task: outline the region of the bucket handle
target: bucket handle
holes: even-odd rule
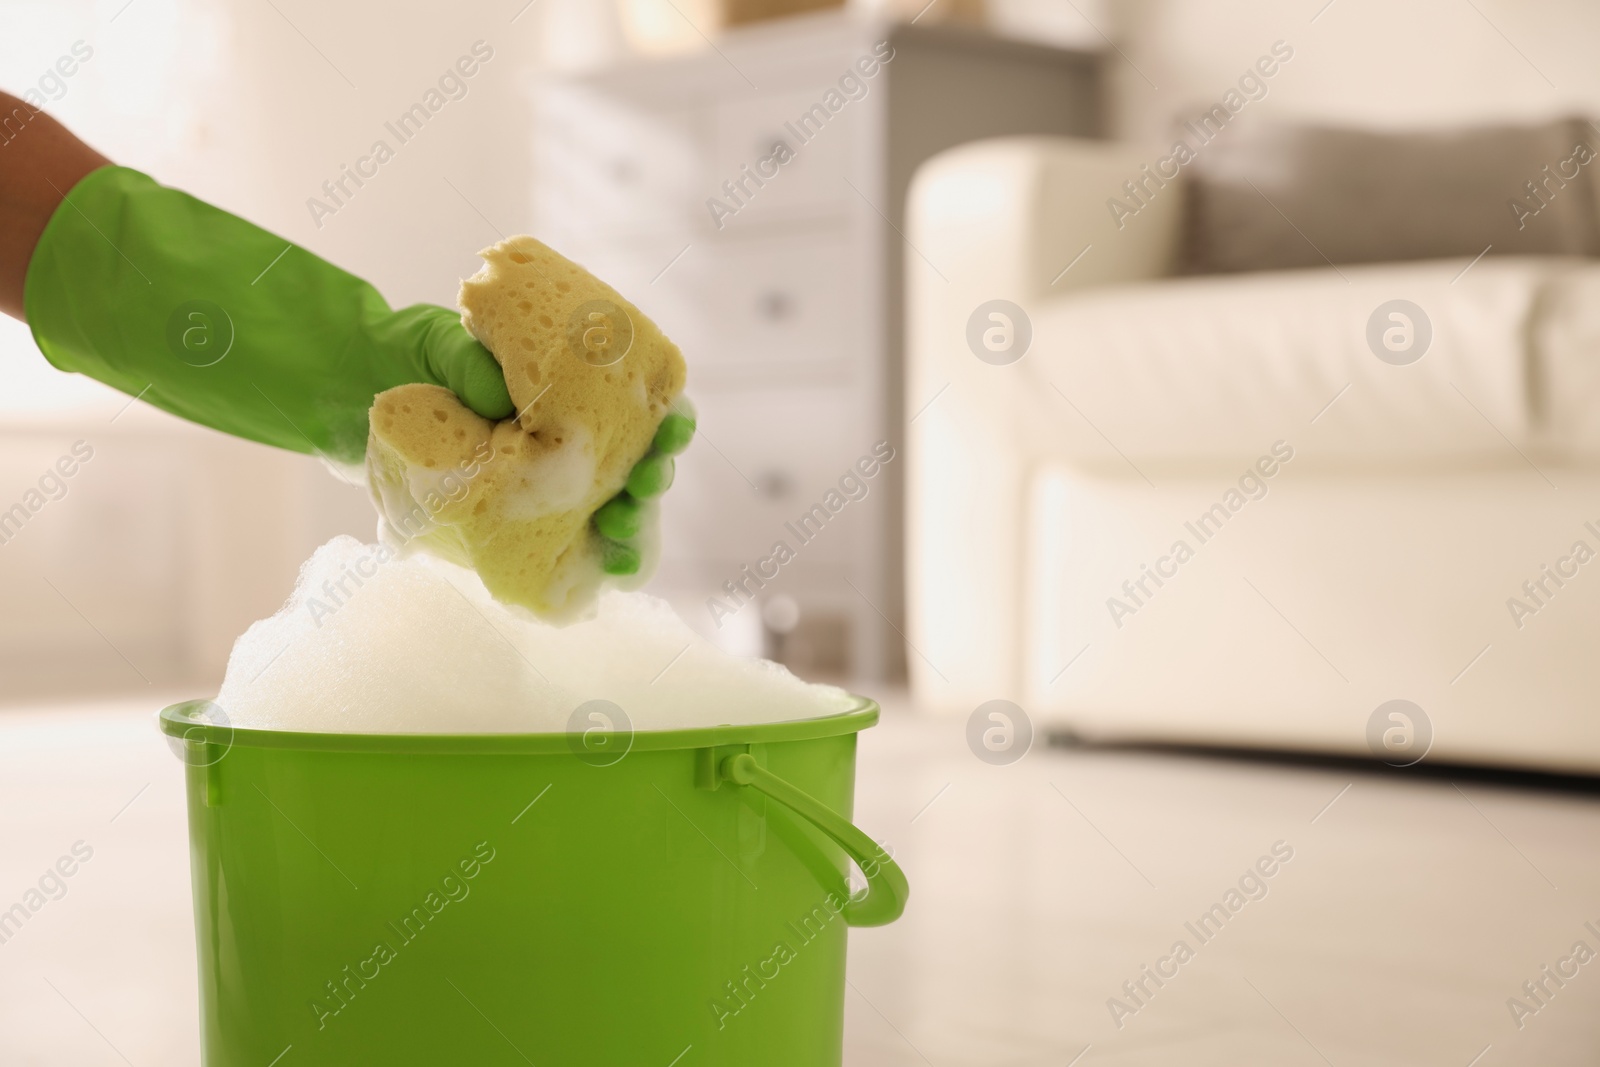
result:
[[[754,789],[786,807],[811,824],[843,849],[863,872],[868,884],[864,895],[850,899],[840,913],[849,925],[862,927],[885,925],[899,918],[905,908],[909,890],[907,877],[886,851],[847,819],[787,781],[760,766],[754,756],[747,752],[728,756],[720,764],[721,777],[742,786]]]

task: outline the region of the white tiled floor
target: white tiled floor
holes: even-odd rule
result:
[[[897,925],[852,933],[846,1061],[854,1067],[1210,1064],[1575,1065],[1600,1061],[1600,961],[1582,967],[1519,1032],[1505,1002],[1581,939],[1600,950],[1585,921],[1600,929],[1600,797],[1195,757],[1038,749],[1010,768],[985,765],[966,750],[961,723],[895,716],[862,737],[857,822],[891,845],[912,878],[912,907]],[[197,1063],[192,942],[181,774],[149,719],[154,702],[0,714],[0,909],[7,906],[80,839],[95,855],[0,953],[0,1063],[183,1067]],[[1266,883],[1267,896],[1245,904],[1206,945],[1186,929],[1280,840],[1295,853]],[[1106,1001],[1181,938],[1196,950],[1189,961],[1118,1028]]]

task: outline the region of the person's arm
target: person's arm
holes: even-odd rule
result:
[[[111,162],[76,137],[51,116],[16,97],[0,91],[0,312],[24,320],[24,286],[28,265],[44,228],[65,196],[86,174]]]

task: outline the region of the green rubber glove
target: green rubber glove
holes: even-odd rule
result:
[[[126,167],[109,166],[93,171],[71,190],[48,222],[30,261],[24,292],[25,314],[39,349],[58,370],[82,373],[181,417],[244,438],[349,464],[360,462],[368,439],[368,413],[377,392],[417,381],[448,387],[481,417],[500,421],[514,412],[499,364],[447,308],[421,304],[393,311],[371,285],[274,234]],[[672,456],[688,445],[696,424],[688,407],[665,417],[649,452],[630,475],[627,488],[595,514],[595,524],[604,537],[603,567],[613,575],[637,573],[642,502],[663,493],[672,481]]]
[[[108,166],[90,173],[72,189],[49,221],[32,256],[25,283],[24,310],[37,345],[56,368],[86,374],[176,415],[244,438],[349,463],[359,462],[366,448],[368,410],[376,393],[397,385],[420,381],[448,387],[481,416],[498,421],[514,410],[497,361],[461,325],[457,312],[427,304],[393,311],[371,285],[276,235],[128,168]]]
[[[625,488],[597,511],[591,521],[602,537],[602,569],[608,574],[622,576],[636,574],[643,559],[636,539],[645,525],[644,503],[659,496],[671,486],[675,471],[673,456],[687,448],[696,428],[695,415],[686,398],[680,397],[658,427],[649,452],[632,469]]]

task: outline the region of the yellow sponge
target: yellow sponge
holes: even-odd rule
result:
[[[427,549],[475,569],[494,596],[558,621],[583,614],[602,582],[600,539],[589,523],[594,512],[622,489],[634,464],[648,452],[656,429],[685,384],[686,369],[679,349],[617,291],[532,237],[519,235],[480,252],[486,266],[460,286],[464,325],[499,361],[517,413],[495,424],[468,410],[447,388],[419,383],[379,393],[372,408],[367,464],[386,539]]]

